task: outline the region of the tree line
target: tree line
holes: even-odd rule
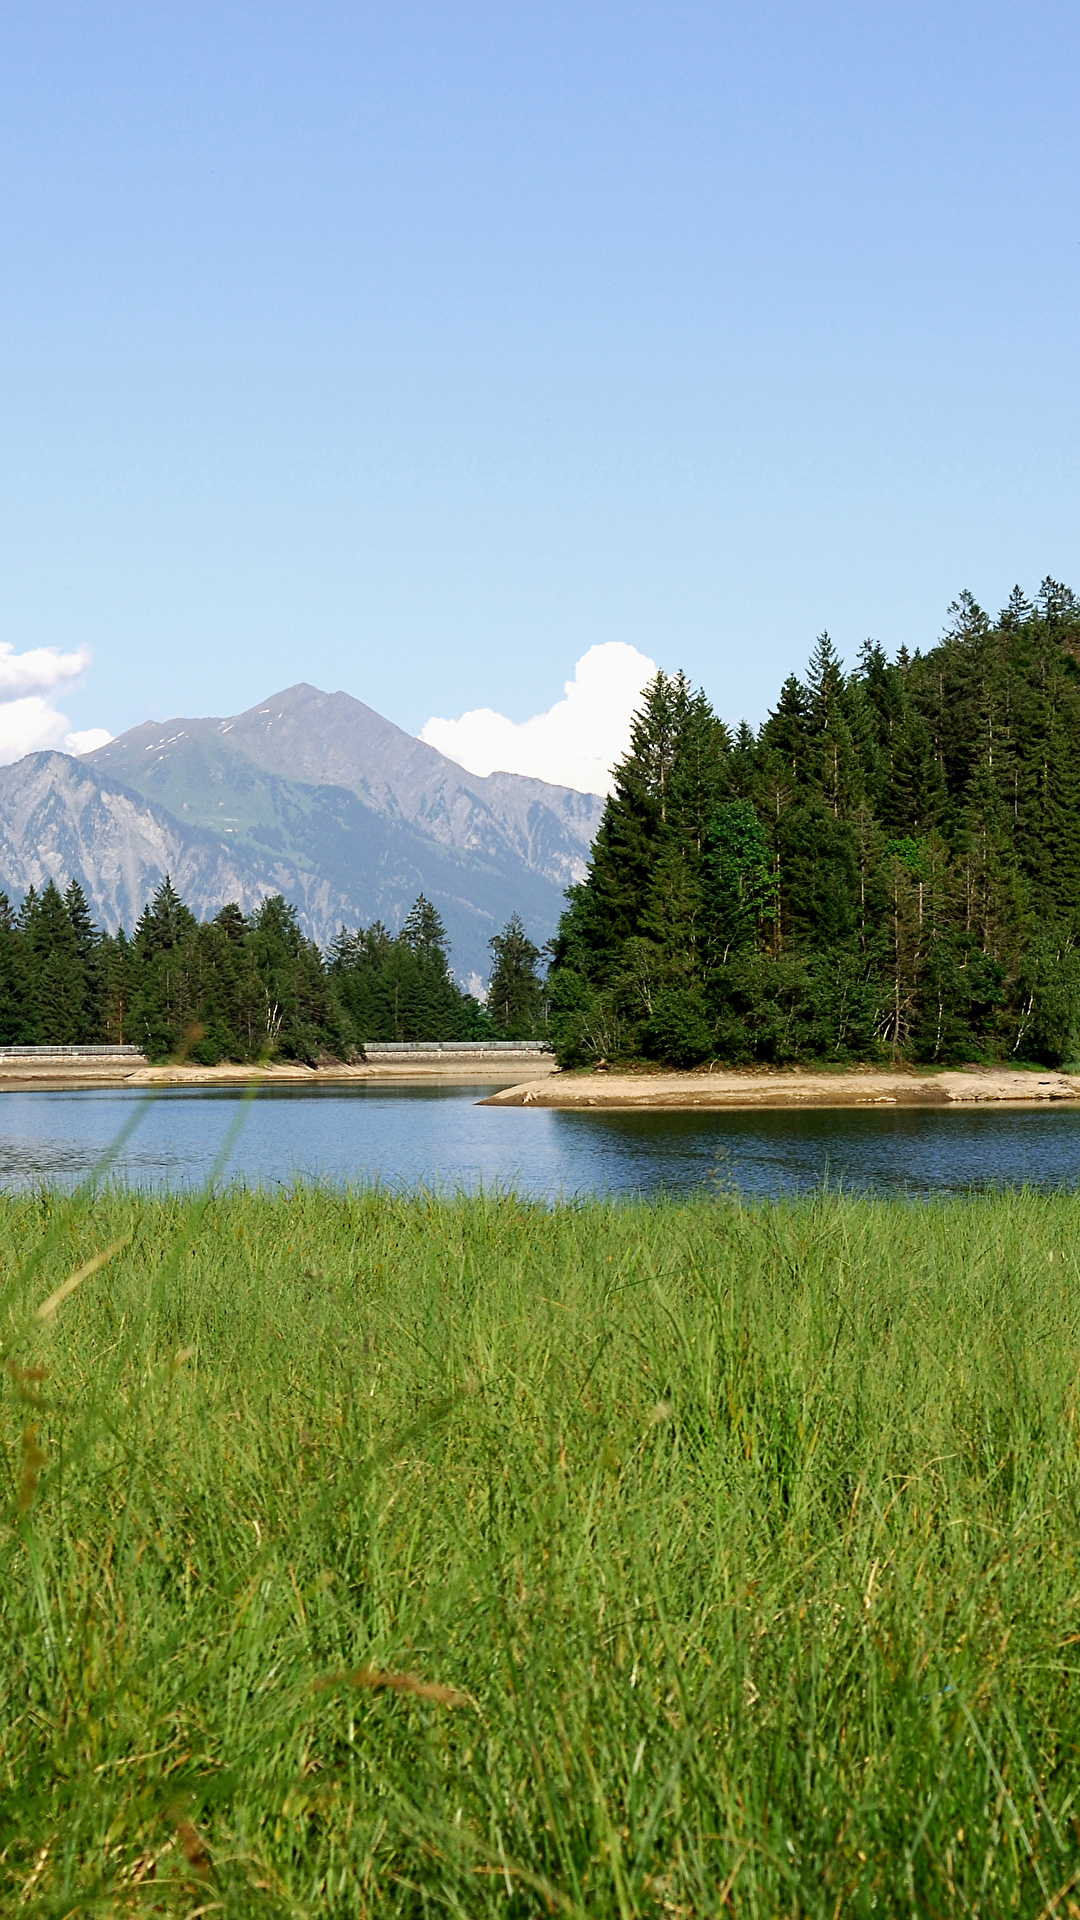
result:
[[[1080,603],[1068,588],[1047,579],[1033,604],[1017,589],[995,620],[966,593],[950,608],[951,625],[937,646],[892,660],[870,641],[849,673],[826,634],[818,640],[804,678],[789,677],[762,728],[730,730],[682,674],[658,674],[647,691],[601,822],[586,879],[569,893],[548,980],[551,1037],[563,1064],[638,1056],[689,1066],[715,1058],[738,1063],[880,1058],[943,1063],[1002,1058],[1059,1064],[1080,1059]]]
[[[96,927],[82,886],[31,888],[16,912],[0,893],[0,1044],[135,1044],[156,1061],[182,1054],[200,1064],[278,1058],[315,1062],[322,1058],[347,1059],[362,1052],[365,1043],[392,1040],[454,1041],[532,1037],[543,1030],[545,999],[537,968],[540,956],[517,915],[489,943],[493,960],[485,1005],[459,987],[452,974],[445,928],[435,908],[421,894],[395,936],[381,924],[340,933],[325,955],[301,930],[296,909],[279,896],[267,899],[250,918],[230,903],[208,922],[198,922],[166,876],[129,937],[122,927],[114,935]]]

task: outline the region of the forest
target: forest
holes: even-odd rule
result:
[[[130,935],[105,933],[94,925],[84,891],[74,880],[62,895],[54,883],[28,893],[16,913],[0,893],[0,1044],[136,1044],[154,1061],[182,1055],[198,1064],[281,1058],[309,1062],[358,1056],[367,1041],[513,1039],[533,1034],[541,1018],[542,990],[536,969],[540,955],[516,915],[489,943],[493,958],[486,1006],[458,986],[450,968],[445,930],[436,909],[421,894],[395,936],[380,924],[339,934],[326,955],[302,933],[295,908],[279,896],[267,899],[250,918],[229,903],[210,922],[199,923],[166,877]]]
[[[882,1059],[945,1064],[999,1059],[1065,1065],[1080,1059],[1080,600],[1049,578],[1032,604],[1017,588],[995,620],[966,592],[952,605],[947,633],[931,650],[889,658],[870,640],[848,673],[827,634],[818,639],[804,679],[791,675],[762,727],[731,730],[682,674],[657,676],[646,695],[594,845],[588,876],[569,894],[548,979],[550,1035],[562,1065],[641,1057],[689,1067],[714,1058],[734,1063]]]

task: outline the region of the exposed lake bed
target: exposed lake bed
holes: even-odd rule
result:
[[[934,1071],[887,1071],[869,1067],[734,1070],[715,1066],[691,1072],[622,1072],[602,1069],[580,1074],[559,1074],[542,1081],[508,1087],[490,1097],[490,1104],[562,1107],[649,1108],[851,1106],[885,1105],[930,1106],[1080,1102],[1080,1072],[983,1067]]]

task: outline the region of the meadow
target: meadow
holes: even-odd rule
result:
[[[4,1365],[0,1380],[0,1912],[23,1915],[350,1916],[919,1915],[1080,1915],[1080,1203],[1024,1193],[921,1205],[828,1197],[752,1208],[725,1194],[688,1204],[536,1206],[505,1197],[447,1200],[313,1189],[179,1198],[113,1191],[73,1202],[50,1192],[0,1201]]]

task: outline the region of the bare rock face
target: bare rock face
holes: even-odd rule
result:
[[[349,696],[301,685],[231,719],[208,718],[144,724],[84,758],[41,752],[0,770],[0,884],[15,902],[32,886],[79,880],[98,919],[108,927],[131,926],[166,872],[195,913],[208,917],[231,899],[248,912],[269,894],[282,893],[297,905],[306,932],[325,946],[339,928],[383,920],[393,931],[421,890],[433,901],[447,925],[457,976],[487,975],[487,940],[517,910],[538,943],[554,931],[566,886],[582,876],[603,805],[598,798],[511,774],[475,777]]]

